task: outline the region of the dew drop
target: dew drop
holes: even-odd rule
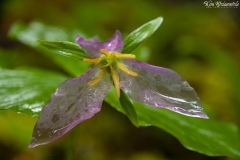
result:
[[[41,136],[41,132],[39,131],[37,131],[38,136]]]
[[[195,90],[190,86],[189,85],[187,82],[182,82],[181,87],[182,90],[185,91],[190,91]]]
[[[51,131],[54,133],[55,133],[58,131],[56,130]]]

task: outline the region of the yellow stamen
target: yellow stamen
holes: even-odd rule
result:
[[[103,68],[102,71],[98,77],[92,81],[88,83],[88,86],[92,86],[96,84],[101,80],[104,75],[105,71]]]
[[[139,75],[135,72],[134,72],[131,70],[127,68],[122,64],[121,63],[117,63],[117,67],[126,73],[132,76],[136,76]]]
[[[112,63],[109,63],[100,67],[100,69],[101,69],[105,68],[109,66],[114,62],[110,62]]]
[[[100,49],[100,53],[106,56],[110,55],[109,54],[109,52],[108,51],[104,49]]]
[[[120,98],[120,88],[119,77],[117,73],[110,64],[111,75],[114,83],[114,85],[116,90],[116,94],[117,98]]]
[[[139,75],[135,72],[129,69],[122,64],[117,62],[116,59],[132,59],[136,58],[136,56],[132,54],[125,54],[114,52],[109,52],[108,50],[104,49],[100,49],[100,52],[103,56],[99,58],[93,58],[95,59],[88,58],[84,58],[83,61],[92,64],[99,64],[101,65],[100,70],[101,68],[101,72],[98,76],[98,77],[88,83],[88,86],[92,86],[98,83],[103,77],[105,73],[105,69],[106,67],[110,67],[111,76],[113,81],[116,92],[117,99],[118,98],[120,98],[120,88],[119,77],[118,73],[114,70],[113,66],[113,62],[114,63],[116,63],[118,68],[124,72],[132,76],[136,76]],[[115,68],[115,64],[114,65]]]
[[[116,58],[123,59],[134,59],[137,57],[135,55],[131,54],[115,54]]]
[[[91,64],[98,64],[100,62],[101,58],[96,58],[92,59],[88,58],[83,58],[83,61]]]

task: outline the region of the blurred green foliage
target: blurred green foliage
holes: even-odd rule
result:
[[[88,68],[86,64],[64,57],[65,66],[62,62],[63,58],[54,56],[52,52],[38,46],[33,34],[37,33],[39,39],[50,40],[69,41],[74,42],[77,34],[90,38],[96,35],[102,40],[110,37],[117,28],[123,32],[123,37],[139,26],[161,15],[164,17],[164,22],[158,31],[145,42],[134,52],[140,57],[148,59],[149,63],[173,69],[185,78],[197,91],[211,119],[208,125],[220,133],[212,135],[215,139],[209,138],[209,142],[216,140],[219,135],[227,135],[222,143],[223,148],[218,150],[219,154],[235,157],[226,152],[233,147],[238,148],[237,140],[239,135],[236,128],[240,123],[239,108],[240,102],[239,93],[240,87],[239,80],[240,40],[238,8],[212,9],[206,9],[202,1],[196,2],[188,1],[182,2],[138,1],[109,1],[105,0],[95,1],[41,1],[31,0],[18,1],[10,0],[1,2],[2,12],[0,30],[0,66],[6,69],[1,70],[1,78],[7,81],[2,74],[14,72],[21,75],[17,82],[11,82],[16,86],[21,83],[32,88],[32,84],[25,80],[22,72],[33,75],[40,84],[47,80],[40,74],[51,73],[48,78],[59,77],[53,85],[57,86],[64,77],[78,76]],[[83,123],[65,136],[49,145],[42,146],[29,150],[27,145],[31,137],[31,133],[35,120],[25,115],[20,115],[7,111],[1,111],[0,119],[0,154],[3,159],[97,159],[141,159],[187,159],[222,159],[209,157],[184,149],[175,138],[162,130],[151,127],[136,129],[130,123],[128,119],[104,104],[102,111],[91,119]],[[197,131],[193,127],[203,124],[202,120],[187,117],[164,110],[157,110],[151,109],[152,117],[144,117],[156,122],[157,126],[171,133],[187,146],[190,141],[201,141],[202,137],[195,137],[190,133]],[[23,22],[16,31],[21,30],[30,25],[29,30],[16,38],[26,45],[7,38],[7,33],[11,25],[17,21]],[[209,151],[207,147],[198,142],[195,147],[206,149],[205,153]],[[55,87],[47,89],[45,94],[50,96]],[[199,129],[207,138],[212,134]],[[161,118],[153,119],[155,114],[162,114]],[[185,128],[181,130],[174,128],[176,124]],[[51,25],[44,25],[38,22],[31,22],[37,20]],[[142,106],[139,111],[144,113],[146,108]],[[221,125],[221,121],[233,123]],[[11,72],[7,69],[19,69]],[[20,39],[28,39],[28,42]],[[41,68],[37,70],[29,68]],[[222,126],[229,129],[224,130]],[[12,90],[13,94],[18,93]],[[175,115],[169,117],[166,115]],[[61,68],[57,65],[61,64]]]

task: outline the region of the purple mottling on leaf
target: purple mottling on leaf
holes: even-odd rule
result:
[[[113,36],[111,38],[104,42],[99,42],[97,38],[95,36],[92,40],[88,41],[83,38],[84,37],[77,36],[76,41],[81,47],[85,52],[87,54],[92,58],[102,57],[101,56],[100,49],[105,49],[109,51],[121,52],[123,48],[124,44],[122,40],[121,32],[117,30]]]
[[[97,84],[93,86],[88,87],[88,82],[94,79],[99,74],[99,70],[97,66],[93,66],[86,72],[82,75],[77,78],[71,79],[66,81],[61,84],[52,96],[50,102],[42,109],[41,114],[35,126],[33,131],[32,140],[29,146],[31,148],[39,145],[48,143],[53,141],[62,136],[71,129],[78,124],[83,121],[92,117],[93,115],[101,110],[102,103],[105,96],[108,92],[111,87],[112,83],[108,72],[101,81]]]
[[[200,100],[195,91],[185,80],[174,71],[169,69],[150,65],[146,63],[134,60],[123,60],[122,63],[127,67],[138,74],[138,76],[134,77],[127,74],[119,70],[120,80],[120,85],[122,90],[129,95],[129,97],[138,102],[146,104],[151,106],[158,107],[166,108],[171,110],[188,116],[204,118],[208,118],[204,112],[201,106]]]

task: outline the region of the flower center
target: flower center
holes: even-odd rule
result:
[[[119,76],[117,72],[115,71],[114,67],[116,67],[123,71],[124,72],[132,76],[137,76],[137,73],[129,69],[122,64],[123,63],[118,62],[118,59],[134,59],[135,57],[135,55],[131,54],[123,54],[114,52],[110,52],[104,49],[102,49],[101,48],[100,53],[104,55],[100,58],[93,58],[95,59],[88,58],[84,58],[83,61],[92,64],[100,64],[99,70],[100,68],[101,70],[101,72],[97,78],[92,81],[88,83],[88,86],[92,86],[96,84],[103,78],[105,72],[105,68],[110,67],[111,76],[116,90],[116,94],[117,98],[120,98],[120,89]]]

